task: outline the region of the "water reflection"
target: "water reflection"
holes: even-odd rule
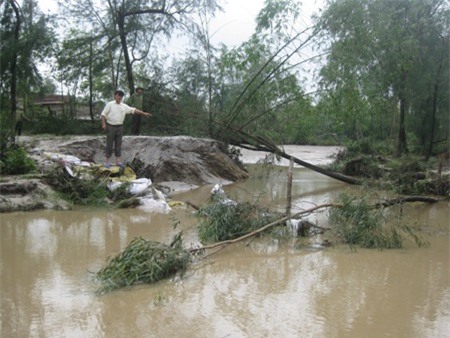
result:
[[[450,331],[449,298],[450,294],[448,202],[432,205],[418,204],[403,208],[403,214],[425,230],[430,246],[418,249],[411,245],[401,250],[358,250],[354,252],[345,246],[316,251],[304,249],[297,250],[291,245],[273,240],[260,239],[233,245],[192,266],[182,279],[164,281],[150,286],[141,285],[100,296],[95,293],[97,288],[89,271],[96,271],[103,266],[107,257],[118,252],[137,236],[167,243],[178,230],[184,230],[186,245],[196,242],[195,219],[189,210],[176,210],[176,216],[181,222],[180,228],[173,229],[170,215],[151,214],[139,210],[89,211],[54,211],[2,214],[0,230],[1,312],[1,337],[273,337],[446,337]],[[225,187],[226,192],[235,199],[259,200],[274,208],[283,206],[285,195],[283,180],[285,170],[272,174],[259,174],[247,181]],[[300,169],[295,172],[295,209],[309,208],[311,203],[319,204],[331,199],[343,189],[343,184]],[[203,188],[177,195],[176,199],[188,199],[199,204],[207,199],[210,188]]]

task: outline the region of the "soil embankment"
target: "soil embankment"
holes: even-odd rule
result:
[[[122,151],[122,161],[133,168],[138,177],[150,178],[154,183],[167,186],[171,190],[185,189],[206,184],[224,183],[246,179],[248,175],[245,169],[230,158],[221,143],[211,139],[201,139],[181,136],[171,137],[125,136],[123,140]],[[104,162],[104,146],[105,140],[103,136],[91,136],[59,137],[21,137],[18,143],[25,149],[36,162],[42,176],[56,164],[48,158],[48,153],[55,153],[75,156],[84,161],[100,164]],[[38,178],[28,179],[10,176],[3,177],[0,183],[0,212],[31,210],[47,208],[54,208],[63,209],[68,207],[67,203],[60,201],[55,193]]]

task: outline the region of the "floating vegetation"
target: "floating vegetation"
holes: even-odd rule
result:
[[[198,226],[199,236],[202,243],[212,243],[234,239],[256,230],[280,217],[281,216],[250,203],[239,203],[233,204],[225,203],[219,198],[213,198],[211,202],[204,205],[197,212],[197,216],[201,217],[201,221]]]
[[[365,198],[352,198],[345,193],[340,196],[341,207],[330,209],[330,220],[333,225],[333,232],[346,243],[352,246],[357,245],[364,248],[377,248],[381,249],[398,248],[403,248],[405,240],[412,239],[419,247],[426,244],[416,232],[413,228],[405,224],[395,224],[395,222],[386,222],[385,217],[381,209],[368,204]]]
[[[190,261],[190,255],[188,251],[182,248],[182,232],[180,232],[174,238],[170,245],[166,245],[159,242],[146,240],[140,237],[136,238],[120,253],[109,259],[106,266],[96,273],[96,277],[102,284],[100,291],[109,291],[138,283],[154,283],[177,273],[185,270]]]

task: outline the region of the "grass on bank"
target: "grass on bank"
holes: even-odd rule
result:
[[[92,177],[92,178],[81,179],[78,177],[73,177],[64,171],[63,167],[56,165],[53,169],[48,172],[44,180],[47,184],[51,186],[66,200],[76,205],[91,206],[103,206],[107,204],[107,198],[110,193],[107,187],[107,181],[103,178]]]
[[[86,175],[82,177],[77,175],[72,176],[67,173],[62,166],[55,165],[53,169],[49,171],[44,179],[46,183],[54,188],[57,192],[61,194],[64,199],[76,205],[89,206],[105,206],[113,203],[119,207],[124,208],[137,205],[136,198],[128,191],[129,183],[124,183],[114,190],[110,190],[107,185],[109,181],[108,176],[100,175]]]

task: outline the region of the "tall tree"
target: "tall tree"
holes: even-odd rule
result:
[[[133,69],[133,62],[138,59],[144,57],[149,52],[152,40],[151,38],[155,32],[161,32],[170,35],[175,27],[185,25],[190,19],[190,15],[196,12],[198,8],[209,7],[214,9],[216,1],[212,0],[207,1],[201,0],[168,0],[162,1],[158,0],[148,1],[124,0],[120,1],[116,0],[108,0],[109,12],[112,16],[112,20],[117,30],[121,45],[121,50],[123,54],[128,84],[131,93],[135,92],[135,87]],[[138,134],[140,122],[139,117],[133,115],[131,131],[132,134]],[[136,52],[141,56],[136,56]]]
[[[333,91],[335,95],[344,88],[353,87],[358,98],[367,101],[369,110],[373,110],[383,100],[394,101],[395,110],[398,115],[397,145],[396,152],[399,156],[408,151],[407,133],[408,117],[418,113],[412,103],[412,98],[423,92],[429,92],[431,88],[422,80],[418,87],[417,79],[423,62],[431,58],[431,53],[422,54],[423,50],[429,50],[424,43],[426,34],[443,34],[444,26],[436,24],[445,21],[444,17],[448,15],[448,4],[441,0],[342,0],[338,1],[330,1],[320,20],[320,26],[327,35],[321,37],[326,41],[330,41],[329,54],[326,65],[322,70],[323,82],[328,92]]]
[[[0,34],[0,71],[2,94],[7,86],[9,89],[10,112],[12,124],[11,141],[15,142],[14,124],[15,124],[17,109],[17,101],[19,96],[26,98],[34,87],[35,91],[42,83],[42,78],[39,71],[38,63],[52,53],[51,47],[54,41],[54,35],[49,23],[49,17],[41,14],[35,0],[24,0],[21,6],[17,0],[1,1],[0,6],[2,12]],[[2,105],[2,111],[6,108]]]
[[[184,90],[189,88],[189,95],[196,96],[198,101],[201,102],[204,108],[200,108],[199,113],[206,107],[207,115],[207,135],[213,138],[213,121],[214,117],[213,98],[213,93],[216,80],[213,75],[218,69],[217,60],[217,48],[212,44],[211,39],[215,32],[211,32],[211,20],[216,12],[222,10],[222,7],[209,0],[203,0],[191,22],[185,25],[190,33],[190,39],[192,47],[186,52],[186,59],[182,61],[182,67],[180,69],[182,73],[196,83],[196,90],[192,91],[193,88],[186,82],[186,78],[181,78],[181,82],[177,80],[178,76],[174,75],[174,80],[179,83]],[[177,69],[176,65],[173,69]],[[197,78],[194,81],[193,77]],[[177,92],[182,93],[182,91]]]
[[[13,47],[11,55],[10,68],[11,81],[10,86],[11,110],[11,115],[13,123],[11,131],[11,142],[15,144],[15,131],[14,127],[16,122],[17,110],[17,64],[19,53],[19,42],[21,26],[22,19],[19,11],[19,7],[18,3],[14,0],[10,0],[9,2],[14,12],[16,22],[15,24],[13,38]]]
[[[93,32],[87,32],[71,29],[71,34],[63,40],[57,54],[57,73],[66,88],[73,94],[78,93],[78,96],[88,97],[91,120],[95,119],[93,108],[93,103],[96,98],[93,91],[102,93],[106,91],[105,94],[109,96],[111,91],[111,86],[106,84],[111,82],[109,57],[105,58],[104,51],[105,43],[108,49],[109,44],[102,34],[93,35]]]
[[[298,20],[301,6],[298,0],[282,0],[280,1],[266,1],[256,20],[256,31],[250,39],[237,48],[223,54],[221,62],[223,68],[220,76],[227,80],[227,86],[223,89],[228,93],[222,97],[233,97],[233,103],[226,108],[226,114],[221,123],[239,136],[242,131],[252,135],[260,135],[279,141],[290,139],[285,132],[291,130],[289,126],[296,125],[300,114],[292,113],[295,108],[310,106],[301,84],[302,70],[301,66],[306,60],[301,53],[311,41],[313,31],[303,21]],[[286,124],[286,116],[296,117]]]
[[[102,3],[92,0],[84,0],[80,2],[70,1],[59,1],[60,25],[64,26],[64,31],[67,32],[63,38],[60,50],[60,56],[58,68],[58,72],[66,72],[65,67],[70,65],[69,74],[71,69],[76,73],[78,69],[78,75],[86,77],[85,69],[89,68],[88,47],[92,47],[93,62],[99,62],[98,70],[103,69],[107,75],[96,73],[95,78],[92,82],[100,82],[107,81],[109,84],[98,90],[106,97],[111,97],[111,94],[118,88],[119,84],[120,65],[122,58],[120,43],[113,19],[107,7]],[[95,67],[92,69],[95,74]]]

